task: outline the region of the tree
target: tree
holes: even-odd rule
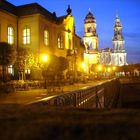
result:
[[[13,65],[16,59],[16,48],[15,50],[14,46],[12,46],[5,42],[0,42],[0,64],[2,67],[2,78],[3,82],[6,82],[6,67],[9,65]]]
[[[28,48],[24,48],[20,47],[17,49],[18,53],[18,54],[15,66],[18,70],[19,72],[19,76],[20,78],[20,74],[23,73],[24,76],[22,77],[25,77],[25,69],[28,69],[26,68],[31,69],[33,67],[39,67],[38,64],[38,56],[37,56]],[[21,77],[20,79],[22,79]]]
[[[45,68],[45,64],[43,68],[43,73],[42,74],[44,78],[45,80],[45,78],[50,79],[54,79],[55,76],[59,77],[64,73],[62,72],[68,68],[68,62],[66,58],[62,57],[58,57],[54,55],[50,55],[50,60],[49,58],[48,66],[47,64]]]
[[[63,57],[59,57],[59,62],[60,64],[59,71],[63,71],[67,69],[69,65],[68,60],[67,59]]]

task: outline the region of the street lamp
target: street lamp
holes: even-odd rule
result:
[[[99,70],[97,71],[102,71],[103,68],[102,65],[98,65],[97,69]]]
[[[49,59],[48,55],[44,54],[42,54],[41,57],[41,61],[44,63],[46,63]]]
[[[109,66],[107,69],[107,72],[111,73],[109,72],[111,72],[111,68]]]
[[[97,72],[98,70],[97,75],[98,78],[100,74],[101,75],[100,71],[101,72],[103,68],[103,66],[99,64],[97,67]]]
[[[47,65],[49,60],[49,56],[45,54],[42,54],[40,57],[40,61],[42,65],[42,67],[44,70],[44,75],[43,75],[45,82],[45,86],[44,86],[46,90],[46,77],[47,71],[46,73],[47,69]]]
[[[116,67],[114,66],[112,68],[114,72],[116,69]]]
[[[113,66],[112,69],[114,72],[113,73],[115,77],[115,72],[116,68],[117,67]]]
[[[111,68],[109,67],[107,69],[109,79],[110,77]]]

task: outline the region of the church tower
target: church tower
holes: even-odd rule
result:
[[[91,11],[89,11],[85,18],[84,23],[84,34],[83,41],[85,46],[84,61],[84,62],[87,66],[88,70],[87,70],[89,74],[90,72],[90,68],[92,64],[96,64],[99,63],[99,59],[98,44],[98,36],[96,30],[96,26],[97,26],[95,17],[94,16]]]
[[[124,44],[124,40],[122,32],[122,26],[120,20],[118,16],[116,16],[114,28],[114,36],[112,41],[113,43],[113,47],[111,57],[111,65],[118,66],[128,65],[127,64],[126,59],[126,55],[127,55],[125,51]]]
[[[97,51],[98,49],[98,36],[96,30],[96,26],[97,26],[95,17],[93,15],[90,10],[89,12],[85,18],[84,23],[84,35],[83,40],[86,47],[86,51],[90,50],[91,51]]]

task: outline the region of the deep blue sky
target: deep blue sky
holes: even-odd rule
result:
[[[26,4],[29,3],[36,2],[51,12],[56,12],[57,16],[61,16],[66,14],[66,10],[69,3],[71,5],[72,13],[75,19],[76,33],[81,37],[83,37],[84,29],[84,19],[89,9],[90,8],[94,15],[96,19],[97,23],[97,31],[99,38],[99,49],[101,48],[112,47],[112,39],[114,31],[113,30],[114,22],[116,15],[117,12],[121,20],[123,28],[123,33],[125,41],[125,47],[127,54],[127,59],[128,63],[140,63],[140,0],[17,0],[7,0],[10,2],[16,5]]]

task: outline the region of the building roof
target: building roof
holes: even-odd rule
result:
[[[91,12],[90,10],[86,16],[84,21],[86,22],[84,23],[92,23],[90,22],[96,23],[96,19],[95,18]]]
[[[0,9],[6,11],[15,15],[19,17],[22,16],[30,15],[34,14],[38,14],[38,13],[46,17],[47,19],[52,21],[58,24],[62,23],[64,19],[71,13],[69,13],[66,15],[59,17],[57,17],[55,12],[52,13],[47,10],[37,3],[25,4],[26,5],[16,6],[14,5],[5,0],[0,0]]]
[[[3,10],[13,14],[16,15],[17,11],[16,13],[16,6],[12,4],[5,0],[0,0],[0,10]]]

